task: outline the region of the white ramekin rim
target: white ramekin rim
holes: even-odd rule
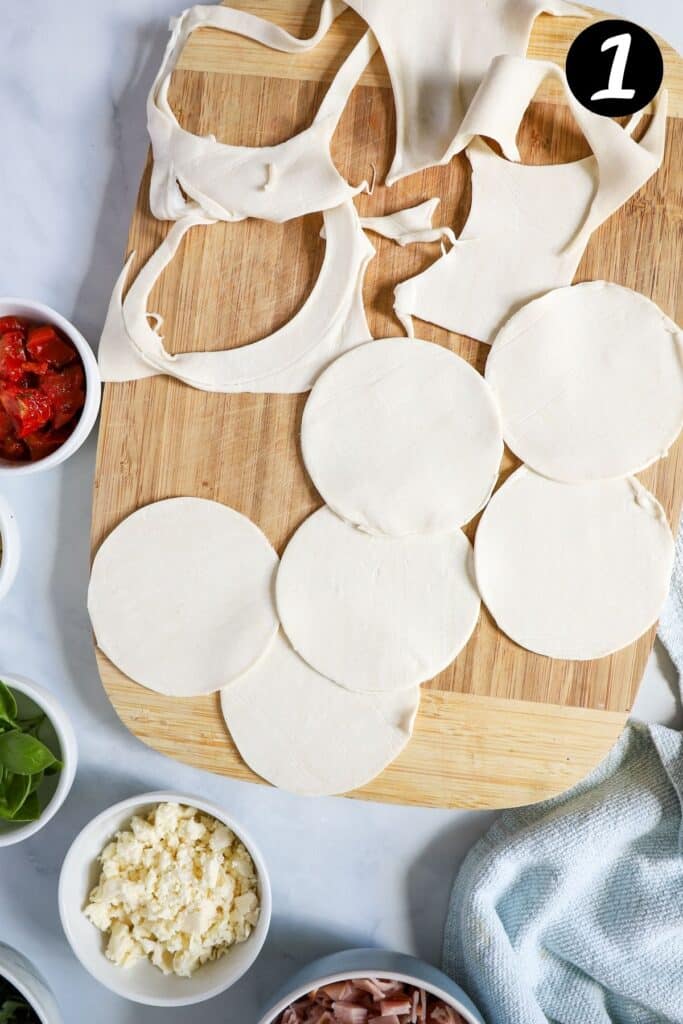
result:
[[[35,317],[59,328],[76,347],[84,368],[86,387],[85,403],[78,421],[71,435],[56,451],[38,461],[16,463],[0,460],[0,476],[18,476],[47,471],[62,463],[77,451],[89,436],[96,422],[101,400],[101,379],[96,358],[91,347],[78,329],[67,319],[51,307],[43,303],[32,300],[14,297],[0,297],[0,316],[11,315]]]
[[[0,494],[0,538],[2,542],[2,554],[0,558],[0,600],[8,593],[16,577],[19,566],[21,549],[20,538],[16,518],[8,502]]]
[[[343,981],[367,978],[373,972],[369,971],[340,971],[322,977],[309,984],[296,988],[293,992],[282,998],[259,1024],[274,1024],[279,1015],[292,1004],[296,1002],[317,988]],[[416,988],[425,990],[439,998],[462,1015],[467,1014],[465,1019],[475,1024],[474,1019],[470,1017],[469,1011],[450,994],[437,986],[405,973],[391,970],[381,970],[381,980],[396,981],[411,985]]]
[[[41,814],[37,821],[20,824],[15,828],[0,833],[0,848],[7,847],[23,841],[40,831],[57,813],[66,799],[74,781],[78,760],[78,748],[75,734],[70,721],[60,702],[46,689],[22,676],[15,676],[0,671],[0,680],[6,683],[11,689],[19,691],[39,706],[45,712],[55,731],[59,742],[63,766],[52,798]]]
[[[59,914],[64,932],[74,954],[85,969],[101,984],[123,998],[145,1005],[171,1008],[197,1004],[218,996],[232,987],[253,965],[260,954],[269,931],[272,913],[272,893],[269,875],[262,853],[250,834],[222,807],[197,795],[168,791],[154,791],[128,798],[107,808],[88,822],[75,838],[65,856],[59,878],[58,895]],[[256,871],[259,889],[260,910],[258,923],[242,947],[250,951],[241,970],[197,993],[176,997],[143,997],[138,994],[132,994],[126,982],[126,972],[121,968],[113,977],[98,972],[81,952],[80,945],[69,923],[75,898],[81,912],[88,892],[74,893],[75,876],[83,861],[80,847],[106,822],[112,821],[112,834],[122,826],[113,824],[123,818],[130,818],[152,805],[170,802],[192,807],[215,818],[228,827],[243,844],[252,858]],[[108,963],[102,951],[102,964]]]
[[[411,955],[380,948],[354,948],[332,953],[310,963],[296,972],[289,986],[282,986],[265,1013],[259,1020],[259,1024],[274,1024],[286,1008],[318,988],[337,982],[365,978],[378,978],[398,981],[424,990],[442,1000],[448,1006],[456,1010],[467,1024],[483,1024],[482,1016],[467,994],[456,981],[443,974],[441,970]]]
[[[53,994],[45,980],[31,961],[23,953],[0,941],[0,976],[9,982],[26,1000],[40,1019],[41,1024],[62,1024],[62,1019],[56,1004]]]

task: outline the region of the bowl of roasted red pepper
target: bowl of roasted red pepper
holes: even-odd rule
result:
[[[48,306],[24,300],[0,299],[0,474],[34,472],[48,469],[64,461],[81,446],[91,431],[99,410],[101,387],[96,360],[90,346],[72,324]]]

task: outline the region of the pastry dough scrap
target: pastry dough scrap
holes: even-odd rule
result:
[[[324,501],[341,517],[369,532],[396,536],[453,530],[467,523],[486,503],[496,483],[503,451],[500,417],[492,393],[481,375],[462,358],[438,345],[418,340],[397,338],[371,342],[336,360],[318,379],[307,402],[302,421],[302,451],[305,465]]]
[[[592,232],[630,198],[657,171],[663,158],[666,130],[667,93],[657,99],[653,118],[639,143],[632,138],[637,119],[624,128],[609,118],[593,114],[572,98],[563,71],[551,62],[527,61],[512,57],[496,58],[468,113],[467,139],[478,133],[501,141],[508,155],[518,159],[515,138],[523,114],[545,76],[555,77],[562,84],[571,110],[592,149],[592,156],[572,163],[544,166],[518,164],[499,157],[488,144],[477,138],[466,150],[472,167],[472,205],[466,225],[454,246],[424,272],[399,284],[395,290],[395,311],[409,334],[413,333],[412,316],[487,343],[519,307],[555,288],[570,284]]]
[[[403,246],[419,243],[431,243],[447,238],[451,244],[455,244],[455,235],[450,227],[433,227],[433,218],[440,202],[439,198],[435,197],[413,207],[406,208],[381,216],[359,218],[364,229],[378,234]]]
[[[500,405],[506,443],[522,461],[543,475],[562,481],[575,482],[624,476],[638,472],[666,454],[683,427],[683,333],[652,301],[629,289],[605,282],[592,282],[554,291],[526,306],[509,321],[495,339],[488,358],[485,375]]]
[[[555,659],[584,660],[600,658],[629,645],[655,624],[667,596],[674,557],[674,542],[662,506],[635,478],[574,484],[552,482],[523,466],[504,483],[484,511],[475,539],[475,575],[484,602],[501,630],[520,646]]]
[[[303,41],[266,20],[231,7],[200,5],[190,8],[171,23],[172,32],[163,60],[147,101],[147,121],[154,156],[150,192],[151,211],[158,220],[178,220],[196,207],[214,219],[231,221],[254,217],[280,222],[338,206],[368,187],[366,182],[352,188],[337,171],[330,153],[330,141],[352,90],[378,46],[371,31],[364,35],[343,63],[310,126],[279,145],[264,147],[235,146],[218,142],[213,135],[199,136],[182,129],[169,104],[168,94],[172,73],[188,37],[198,28],[208,27],[234,33],[287,53],[303,52],[316,46],[345,5],[337,0],[323,0],[319,26],[312,38]]]
[[[492,59],[500,54],[525,54],[534,21],[541,12],[585,18],[589,16],[582,6],[557,0],[488,0],[484,3],[474,3],[470,0],[428,0],[427,6],[422,0],[346,0],[369,25],[378,40],[389,71],[396,110],[397,136],[395,156],[385,183],[390,186],[403,177],[435,165],[444,165],[463,148],[462,121]]]
[[[433,677],[453,660],[469,639],[479,617],[480,599],[473,581],[470,545],[462,531],[403,538],[369,535],[346,523],[325,507],[311,515],[293,536],[283,556],[276,583],[276,600],[283,628],[296,651],[321,674],[351,690],[385,692],[407,689]]]
[[[322,269],[306,302],[294,318],[270,336],[250,344],[222,351],[190,352],[173,355],[166,350],[159,332],[160,317],[152,328],[147,307],[152,288],[175,255],[184,235],[196,225],[214,224],[200,212],[193,211],[177,222],[136,278],[122,302],[121,296],[134,253],[130,256],[115,287],[99,347],[99,366],[104,381],[124,381],[164,373],[193,387],[214,392],[297,393],[309,390],[321,371],[339,355],[372,338],[364,312],[362,289],[366,267],[376,252],[362,230],[353,202],[348,202],[324,214],[326,246]]]
[[[376,251],[363,234],[366,229],[404,245],[433,242],[452,235],[451,228],[431,226],[440,199],[433,198],[419,205],[379,217],[359,218],[351,201],[323,213],[324,224],[320,236],[329,241],[321,273],[305,305],[291,321],[268,338],[224,353],[206,353],[172,356],[163,348],[162,317],[147,311],[150,292],[177,253],[184,237],[195,226],[211,226],[218,222],[195,209],[181,217],[136,277],[124,301],[123,293],[135,252],[131,253],[114,287],[98,350],[100,372],[104,381],[128,381],[166,373],[202,390],[295,393],[308,391],[321,372],[337,357],[372,338],[364,310],[363,287],[366,268]]]
[[[266,655],[248,672],[221,691],[221,708],[229,731],[243,759],[258,775],[279,788],[307,796],[342,794],[359,788],[372,780],[400,754],[410,740],[420,700],[419,687],[392,693],[356,694],[333,683],[312,669],[293,649],[281,631]]]
[[[195,498],[174,498],[147,505],[124,520],[105,540],[94,559],[88,594],[88,608],[98,647],[121,671],[140,684],[161,694],[190,697],[215,692],[256,664],[273,642],[279,626],[272,593],[278,558],[265,536],[249,519],[221,503]]]

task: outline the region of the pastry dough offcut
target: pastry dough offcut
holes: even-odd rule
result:
[[[371,31],[361,38],[339,69],[309,127],[275,146],[253,147],[223,144],[212,135],[197,135],[183,129],[170,106],[168,95],[172,73],[189,36],[199,28],[212,28],[239,35],[280,51],[292,54],[313,49],[345,6],[337,0],[323,0],[318,30],[308,41],[294,37],[273,23],[245,11],[222,5],[198,5],[186,10],[171,24],[172,32],[163,61],[148,98],[147,118],[154,159],[150,189],[150,204],[153,215],[160,220],[177,220],[195,208],[217,220],[235,221],[250,217],[282,222],[312,212],[334,208],[368,187],[365,182],[352,188],[337,171],[330,152],[331,139],[352,90],[378,46]]]
[[[273,597],[273,586],[278,560],[274,550],[258,527],[243,515],[220,503],[196,498],[174,498],[146,506],[125,519],[105,540],[94,559],[88,595],[88,608],[98,647],[122,672],[145,687],[166,695],[190,697],[215,692],[250,668],[267,651],[279,628]]]
[[[453,530],[467,523],[486,503],[495,485],[503,452],[500,418],[492,393],[481,375],[462,358],[435,344],[413,339],[388,339],[363,345],[334,362],[316,382],[305,408],[302,423],[302,451],[306,467],[326,503],[343,518],[369,532],[396,536]]]
[[[419,243],[431,243],[447,238],[452,244],[456,241],[452,229],[446,226],[434,227],[432,221],[440,202],[439,198],[435,197],[416,206],[400,209],[391,214],[373,217],[361,217],[360,221],[364,230],[376,233],[403,246]]]
[[[335,795],[352,791],[368,783],[401,753],[410,739],[420,700],[419,688],[384,694],[354,693],[329,681],[314,670],[295,652],[281,632],[264,658],[246,674],[221,691],[221,705],[228,729],[243,759],[258,775],[279,788],[307,796]]]
[[[634,642],[656,622],[668,593],[675,544],[661,504],[634,478],[576,484],[553,482],[522,466],[494,495],[479,524],[475,541],[475,576],[484,602],[501,630],[520,646],[555,659],[586,660],[606,656]]]
[[[525,55],[534,20],[542,12],[586,18],[588,13],[578,5],[560,0],[489,0],[477,3],[470,0],[401,0],[347,0],[348,4],[367,22],[377,38],[389,71],[396,110],[397,134],[395,157],[385,183],[390,185],[405,176],[435,165],[445,164],[464,147],[458,135],[470,103],[493,58],[501,53]]]
[[[509,321],[495,339],[486,364],[486,377],[500,405],[506,443],[521,460],[546,477],[571,482],[618,477],[636,473],[664,455],[683,427],[683,333],[652,301],[627,288],[604,282],[592,282],[554,291],[526,306]]]
[[[467,221],[456,244],[423,272],[397,285],[395,292],[395,311],[409,335],[413,333],[412,316],[487,343],[512,315],[525,304],[551,290],[571,283],[592,232],[638,191],[657,170],[663,158],[666,130],[667,95],[662,92],[655,102],[655,114],[638,142],[633,137],[638,115],[625,128],[612,119],[593,114],[572,98],[562,69],[552,63],[505,56],[495,59],[468,113],[468,137],[473,133],[499,140],[508,156],[519,159],[514,139],[529,103],[546,76],[558,80],[563,89],[570,109],[591,148],[592,156],[574,162],[549,165],[524,165],[504,159],[479,137],[466,150],[472,169],[472,202]]]
[[[199,390],[227,393],[296,393],[308,390],[323,369],[338,356],[372,337],[365,316],[362,293],[365,270],[376,252],[362,230],[354,205],[350,201],[323,214],[327,241],[322,268],[308,299],[292,319],[271,335],[247,345],[220,351],[169,353],[160,332],[162,318],[147,311],[152,288],[175,256],[185,234],[194,227],[211,225],[201,213],[193,212],[178,221],[139,273],[123,300],[123,288],[134,253],[128,260],[114,290],[100,343],[99,364],[104,381],[123,381],[159,374],[168,374]]]
[[[388,692],[407,689],[433,677],[454,659],[472,634],[479,615],[480,599],[473,581],[470,544],[462,532],[402,538],[366,534],[342,520],[326,507],[310,516],[296,532],[283,555],[276,583],[276,600],[283,628],[297,652],[324,676],[352,690]]]

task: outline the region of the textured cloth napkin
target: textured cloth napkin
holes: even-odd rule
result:
[[[566,794],[542,804],[506,812],[469,854],[455,882],[445,930],[443,967],[467,989],[489,1024],[683,1024],[683,736],[665,727],[631,724],[602,764],[589,777]],[[683,653],[681,619],[677,622],[678,651]]]

